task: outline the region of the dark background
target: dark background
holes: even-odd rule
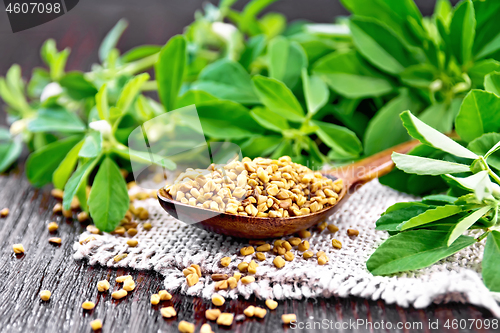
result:
[[[47,38],[54,38],[57,42],[58,49],[71,47],[71,54],[68,60],[67,70],[89,70],[92,63],[97,62],[97,50],[103,37],[120,18],[127,18],[129,26],[118,46],[123,51],[142,44],[164,44],[171,36],[183,32],[183,28],[194,20],[194,12],[202,7],[204,0],[80,0],[79,4],[68,13],[52,21],[25,31],[12,33],[4,6],[0,3],[0,76],[4,76],[9,67],[14,63],[21,64],[23,71],[23,76],[29,78],[32,68],[42,65],[38,50]],[[289,20],[304,19],[319,23],[332,22],[335,16],[349,14],[338,0],[280,0],[269,7],[268,11],[277,11],[285,14]],[[415,0],[424,15],[431,15],[435,4],[435,0]],[[5,124],[5,113],[0,105],[0,124]],[[239,0],[236,4],[236,8],[242,8],[249,0]],[[213,4],[219,0],[212,0]],[[451,0],[455,3],[459,0]]]

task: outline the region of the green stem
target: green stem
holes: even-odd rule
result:
[[[497,184],[500,184],[500,177],[494,172],[493,171],[489,166],[483,156],[480,156],[481,161],[483,165],[486,169],[487,170],[489,175],[494,179]]]
[[[144,58],[128,64],[121,68],[118,72],[120,74],[128,74],[132,75],[137,73],[142,72],[152,67],[157,61],[159,56],[159,52]]]
[[[157,81],[156,80],[152,80],[144,83],[141,88],[142,91],[157,91],[158,87]]]
[[[483,240],[483,239],[487,237],[490,232],[490,230],[487,230],[476,239],[478,243],[479,242]]]

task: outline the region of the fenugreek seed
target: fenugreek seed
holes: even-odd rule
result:
[[[318,259],[318,264],[321,265],[325,265],[328,261],[328,257],[325,255],[321,256]]]
[[[260,261],[264,261],[266,258],[266,254],[261,252],[256,252],[255,254],[256,258]]]
[[[127,230],[127,234],[132,237],[136,235],[138,233],[137,229],[133,228],[131,228]]]
[[[330,232],[333,233],[337,232],[339,229],[338,227],[332,224],[329,224],[327,227]]]
[[[48,241],[53,244],[60,245],[62,241],[61,238],[55,237],[50,237]]]
[[[179,332],[184,333],[194,333],[195,329],[195,325],[186,321],[183,320],[179,322],[178,327]]]
[[[90,322],[90,327],[91,325],[92,330],[96,331],[101,329],[102,327],[102,321],[99,319],[95,319],[97,320],[94,320]]]
[[[165,290],[160,290],[158,293],[159,296],[161,301],[167,301],[171,299],[172,299],[172,295],[168,292]]]
[[[63,216],[67,218],[72,218],[73,214],[71,210],[65,210],[63,207],[62,212]]]
[[[132,276],[130,275],[122,275],[124,276],[120,276],[116,277],[116,282],[118,283],[122,283],[129,279],[132,279]]]
[[[216,293],[214,295],[213,293],[211,300],[212,298],[212,303],[216,306],[222,306],[225,302],[225,298],[220,295]]]
[[[40,297],[43,301],[47,301],[49,300],[51,296],[51,292],[48,290],[42,290],[39,295]]]
[[[56,214],[61,213],[63,209],[62,206],[62,204],[60,203],[56,203],[53,208],[53,213]]]
[[[294,258],[294,254],[292,252],[288,251],[284,254],[284,259],[287,261],[292,261]]]
[[[219,317],[217,319],[217,324],[220,325],[227,326],[231,326],[234,318],[234,314],[230,313],[221,313]]]
[[[14,244],[13,246],[13,250],[15,254],[21,254],[25,252],[25,250],[22,244]]]
[[[313,251],[309,250],[307,252],[306,250],[303,254],[303,258],[306,259],[308,259],[312,257],[313,257],[314,254]]]
[[[51,195],[55,198],[59,200],[62,200],[64,195],[64,192],[60,189],[55,188],[51,190]]]
[[[283,247],[278,247],[277,250],[277,254],[280,255],[284,255],[286,253],[286,249]]]
[[[347,235],[350,236],[357,236],[359,235],[359,231],[355,229],[347,229]]]
[[[228,284],[227,280],[220,280],[222,281],[217,281],[215,284],[215,289],[216,291],[220,290],[224,290],[228,289]]]
[[[86,228],[87,231],[93,234],[100,234],[100,230],[96,227],[93,225],[88,225]]]
[[[147,230],[148,231],[152,229],[152,224],[148,222],[147,222],[143,224],[143,229]]]
[[[205,316],[207,320],[209,320],[213,321],[217,319],[220,316],[221,312],[219,309],[209,309],[205,311]]]
[[[239,281],[241,278],[242,274],[239,272],[234,272],[233,277],[237,280],[235,281]]]
[[[274,247],[281,247],[281,246],[284,241],[285,240],[275,240],[274,243]]]
[[[213,333],[213,332],[210,325],[207,323],[206,323],[202,325],[200,329],[200,333]]]
[[[126,290],[122,289],[121,289],[117,291],[116,291],[111,294],[112,298],[116,299],[120,299],[124,297],[128,294]]]
[[[220,262],[222,263],[220,264],[224,267],[228,267],[231,261],[231,258],[229,257],[223,257]]]
[[[123,289],[129,292],[134,290],[136,285],[133,279],[128,279],[124,281]]]
[[[136,247],[138,245],[138,241],[136,240],[129,239],[128,241],[127,239],[127,245],[131,247]]]
[[[285,248],[287,250],[285,251],[290,251],[292,249],[292,245],[287,241],[284,241],[281,246]]]
[[[255,282],[255,277],[251,276],[246,276],[242,278],[241,279],[242,284],[249,284]]]
[[[165,318],[171,318],[177,315],[176,310],[171,306],[169,307],[165,307],[160,309],[161,315]]]
[[[79,222],[83,222],[88,220],[89,218],[89,216],[87,212],[83,211],[79,213],[78,212],[77,218]]]
[[[236,288],[237,286],[237,282],[236,278],[232,277],[231,277],[227,279],[227,283],[229,288],[232,289]]]
[[[285,266],[285,261],[282,257],[278,256],[273,260],[273,264],[278,268],[281,268]]]
[[[327,222],[321,222],[323,223],[319,223],[317,226],[317,228],[320,232],[324,230],[327,226]]]
[[[326,256],[326,253],[323,251],[319,251],[316,253],[316,257],[318,258],[322,256]]]
[[[50,222],[47,227],[48,227],[49,232],[55,232],[58,228],[58,224],[55,222]]]
[[[150,301],[152,305],[156,305],[159,304],[160,300],[160,296],[157,294],[152,294],[150,300]]]
[[[283,314],[281,318],[282,318],[282,322],[285,324],[289,324],[293,322],[296,322],[296,315],[294,314]]]
[[[186,277],[187,285],[190,287],[196,284],[199,280],[199,276],[196,274],[190,274]]]
[[[249,306],[245,309],[244,309],[243,313],[248,317],[253,317],[255,313],[255,307],[251,305]]]
[[[277,309],[275,308],[278,306],[278,302],[275,301],[271,299],[267,299],[265,302],[266,306],[271,310]]]
[[[140,210],[138,216],[140,220],[145,220],[149,218],[149,214],[148,210],[147,210],[143,208],[144,209]]]
[[[263,308],[257,307],[255,307],[254,316],[262,319],[263,318],[266,316],[267,312],[267,310]]]
[[[118,262],[126,258],[129,255],[126,253],[121,254],[117,255],[113,258],[115,262]]]
[[[186,277],[191,274],[195,274],[197,275],[196,269],[193,267],[188,267],[183,270],[183,273],[185,277]]]
[[[256,250],[260,252],[266,252],[270,250],[271,250],[271,245],[266,243],[264,244],[263,244],[259,246],[258,246]]]
[[[300,244],[302,240],[301,239],[297,237],[293,237],[293,238],[288,239],[288,241],[292,246],[296,246]]]
[[[84,245],[90,242],[91,241],[95,240],[97,239],[93,236],[89,236],[79,242],[82,245]]]
[[[213,281],[217,281],[226,280],[228,279],[228,275],[226,274],[212,274],[211,277]]]
[[[94,309],[95,305],[96,304],[90,301],[86,301],[82,303],[82,308],[86,310],[90,310]]]
[[[199,277],[203,276],[202,275],[200,266],[196,264],[191,264],[190,267],[194,268],[196,273],[198,276]]]
[[[302,252],[308,250],[310,246],[308,241],[302,241],[298,246],[298,250]]]
[[[311,235],[312,234],[308,231],[306,230],[302,230],[298,232],[299,237],[302,238],[309,238]]]
[[[248,269],[247,270],[249,274],[255,274],[257,270],[257,268],[259,265],[253,260],[252,259],[248,266]]]
[[[339,240],[333,239],[332,240],[332,246],[335,248],[340,249],[342,248],[342,244]]]
[[[102,281],[98,281],[97,286],[99,292],[104,292],[108,290],[109,290],[110,286],[109,282],[106,280],[100,280]]]
[[[122,226],[118,226],[115,230],[110,233],[113,234],[119,235],[123,236],[124,235],[126,231],[124,227]]]
[[[240,262],[242,263],[238,264],[238,268],[240,272],[244,273],[248,271],[248,263],[246,262]]]

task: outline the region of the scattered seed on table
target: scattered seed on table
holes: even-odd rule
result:
[[[216,291],[221,290],[226,290],[228,288],[228,284],[227,280],[220,280],[222,281],[217,281],[215,284],[215,289]]]
[[[221,265],[224,267],[228,267],[231,261],[231,258],[229,257],[223,257],[221,260]]]
[[[298,232],[299,237],[302,238],[309,238],[311,236],[311,232],[310,232],[306,230],[302,230]]]
[[[160,300],[160,296],[157,294],[152,294],[150,298],[150,301],[152,305],[156,305],[159,304]]]
[[[196,273],[199,276],[197,277],[202,277],[201,269],[199,265],[195,264],[191,264],[190,267],[194,268]]]
[[[246,262],[241,262],[238,266],[239,271],[243,273],[248,271],[248,263]]]
[[[133,279],[128,279],[124,281],[123,289],[129,292],[134,290],[136,285]]]
[[[281,268],[285,266],[285,261],[282,257],[278,256],[273,260],[273,264],[278,268]]]
[[[263,308],[259,307],[255,307],[254,316],[262,319],[263,318],[266,316],[267,312],[267,310]]]
[[[95,305],[96,304],[90,301],[86,301],[82,303],[82,308],[86,310],[90,310],[94,309]]]
[[[290,324],[292,322],[296,322],[296,315],[294,314],[283,314],[282,317],[282,322],[285,324]]]
[[[89,236],[79,242],[82,245],[84,245],[90,242],[91,241],[95,240],[97,239],[93,236]]]
[[[102,327],[102,321],[99,319],[97,319],[90,322],[90,327],[91,325],[92,330],[96,331],[101,329]]]
[[[48,239],[49,243],[60,245],[62,241],[61,238],[57,237],[52,237]]]
[[[148,231],[152,229],[152,224],[148,222],[143,224],[143,229],[147,230]]]
[[[77,219],[80,223],[81,222],[87,221],[89,218],[89,216],[87,212],[83,211],[79,213],[78,212]]]
[[[313,257],[314,255],[313,251],[309,250],[307,252],[306,250],[303,254],[303,258],[306,259]]]
[[[278,239],[279,240],[275,240],[273,244],[275,248],[276,247],[281,247],[282,243],[284,242],[284,240]]]
[[[228,275],[226,274],[212,274],[211,277],[213,281],[217,281],[226,280],[228,279]]]
[[[101,233],[99,229],[93,225],[88,225],[86,228],[87,231],[93,234],[99,234]]]
[[[244,256],[252,254],[256,251],[255,250],[253,246],[247,246],[249,247],[244,247],[240,249],[241,256],[242,255]]]
[[[235,272],[233,275],[233,277],[237,280],[235,281],[239,281],[241,278],[242,274],[239,272]]]
[[[257,270],[258,265],[259,266],[254,260],[250,260],[252,261],[248,264],[248,268],[247,270],[249,274],[256,274]]]
[[[2,208],[4,209],[0,210],[0,217],[2,217],[3,218],[8,216],[10,211],[8,208]]]
[[[138,229],[132,228],[131,228],[127,230],[127,234],[132,237],[136,235],[138,231],[136,230]]]
[[[124,276],[120,276],[116,277],[116,282],[118,283],[122,283],[126,280],[128,279],[132,279],[132,276],[130,275],[122,275]]]
[[[58,224],[55,222],[50,222],[47,227],[50,233],[51,232],[56,232],[54,231],[58,230]]]
[[[188,267],[183,270],[183,273],[185,277],[186,277],[191,274],[195,274],[197,275],[196,269],[193,267]]]
[[[245,309],[244,309],[243,313],[248,317],[253,317],[255,313],[255,307],[251,305],[249,306]]]
[[[70,210],[65,210],[63,207],[62,212],[63,216],[67,218],[72,218],[73,216],[73,212]]]
[[[202,325],[200,329],[200,333],[213,333],[211,326],[207,323],[206,323]]]
[[[359,235],[359,231],[355,229],[347,229],[347,235],[350,236],[357,236]]]
[[[160,290],[158,293],[159,296],[161,301],[167,301],[173,298],[172,297],[172,296],[168,291],[164,290]]]
[[[124,297],[128,294],[126,290],[122,289],[119,290],[114,292],[110,295],[115,299],[120,299]]]
[[[342,247],[342,243],[339,241],[335,239],[332,239],[332,245],[334,248],[341,249]]]
[[[176,310],[171,306],[169,307],[165,307],[160,309],[161,315],[166,318],[170,318],[176,316],[177,314]]]
[[[333,233],[337,232],[339,229],[338,227],[332,224],[329,224],[327,227],[330,232]]]
[[[195,273],[194,274],[190,274],[186,277],[187,285],[190,287],[196,284],[199,280],[199,276]]]
[[[282,247],[286,249],[286,251],[290,251],[292,249],[292,245],[287,241],[284,241],[281,245]]]
[[[288,238],[288,242],[293,246],[296,246],[300,244],[302,241],[302,239],[297,237],[293,237],[289,239]]]
[[[73,198],[70,204],[70,208],[71,210],[75,210],[80,208],[80,204],[78,199],[77,197],[73,197]]]
[[[256,252],[255,254],[256,258],[260,261],[264,261],[266,258],[266,254],[262,252]]]
[[[292,261],[294,258],[294,254],[292,252],[288,251],[284,254],[284,259],[287,261]]]
[[[104,292],[108,290],[109,290],[110,286],[109,282],[106,280],[100,280],[102,281],[98,281],[97,286],[99,292]]]
[[[234,314],[230,313],[221,313],[219,317],[217,319],[217,324],[220,325],[227,326],[231,326],[234,318]]]
[[[327,226],[327,222],[325,221],[323,222],[318,224],[317,227],[317,228],[320,232],[324,230]]]
[[[183,320],[179,322],[178,326],[178,330],[182,333],[194,333],[195,329],[195,325],[186,321]]]
[[[225,302],[225,301],[224,297],[219,294],[216,293],[212,295],[212,303],[216,306],[222,306]]]
[[[266,306],[271,310],[277,309],[275,308],[278,306],[278,302],[275,301],[271,299],[267,299],[265,302]]]
[[[230,277],[227,279],[227,283],[230,289],[233,289],[237,287],[237,281],[234,277]]]
[[[318,258],[322,256],[326,256],[326,253],[323,251],[319,251],[316,253],[316,257]]]
[[[246,276],[242,278],[241,279],[242,284],[249,284],[255,282],[255,277],[253,276]]]
[[[324,255],[318,258],[318,264],[321,265],[325,265],[328,261],[328,257],[325,255]]]
[[[136,240],[129,239],[128,241],[127,239],[127,245],[131,247],[136,247],[138,245],[138,241]]]
[[[306,240],[302,241],[298,246],[298,250],[302,252],[303,252],[309,249],[310,245],[308,241]]]
[[[119,226],[117,227],[116,227],[114,231],[111,232],[111,234],[114,234],[122,236],[124,235],[126,231],[124,227],[123,226]]]
[[[285,248],[280,246],[280,247],[277,248],[277,254],[280,255],[284,255],[286,253],[286,249]]]
[[[42,290],[39,295],[40,297],[43,301],[47,301],[49,300],[51,296],[51,292],[48,290]]]
[[[56,203],[53,208],[53,213],[57,214],[62,212],[63,208],[62,209],[62,204],[60,203]]]
[[[51,195],[55,198],[61,200],[63,199],[64,194],[63,190],[55,188],[51,190]]]
[[[15,254],[21,254],[25,252],[25,250],[22,244],[14,244],[13,246],[13,250]]]
[[[256,248],[256,251],[262,252],[266,252],[271,250],[271,245],[267,243],[261,245]]]
[[[209,309],[205,311],[205,316],[207,320],[212,320],[212,321],[217,319],[221,313],[222,312],[218,309]]]
[[[139,210],[139,214],[138,216],[140,220],[145,220],[149,218],[149,214],[148,209],[147,211],[144,207],[142,210]],[[141,208],[143,207],[138,207]]]
[[[115,262],[118,262],[126,258],[129,255],[126,253],[121,254],[117,255],[113,258]]]

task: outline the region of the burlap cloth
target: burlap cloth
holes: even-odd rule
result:
[[[214,272],[231,274],[236,271],[238,263],[255,259],[259,265],[254,283],[247,285],[238,284],[236,289],[218,292],[226,298],[247,297],[253,294],[262,299],[272,298],[278,300],[287,298],[298,299],[312,297],[347,297],[351,295],[376,300],[381,299],[388,303],[396,303],[400,306],[422,308],[434,302],[458,301],[484,307],[490,310],[495,316],[500,317],[500,308],[495,300],[500,300],[499,293],[490,293],[481,280],[481,261],[484,243],[477,243],[451,257],[424,269],[388,277],[372,276],[365,267],[366,260],[388,236],[387,232],[375,231],[375,222],[385,209],[396,202],[415,200],[412,196],[400,193],[382,185],[377,181],[373,181],[356,192],[329,220],[341,229],[333,235],[327,229],[320,232],[311,228],[312,235],[309,240],[312,250],[326,252],[330,259],[327,265],[320,266],[314,258],[306,259],[294,248],[295,259],[278,270],[272,263],[274,255],[268,252],[266,261],[257,261],[253,255],[242,257],[238,249],[249,244],[234,239],[205,231],[176,220],[165,213],[155,199],[136,201],[134,206],[144,206],[149,210],[152,229],[146,232],[139,224],[138,233],[134,238],[140,243],[137,247],[130,247],[126,244],[127,238],[108,234],[97,235],[95,240],[84,245],[75,242],[75,259],[87,259],[91,265],[131,268],[141,270],[154,270],[165,276],[165,289],[183,294],[210,298],[214,291],[214,283],[210,277]],[[188,288],[182,270],[193,263],[200,264],[203,276],[196,285]],[[334,249],[331,244],[332,237],[340,240],[343,245],[342,250]],[[226,256],[232,257],[230,267],[221,267],[220,259]],[[345,233],[348,228],[359,229],[359,237],[350,237]],[[121,253],[129,253],[126,258],[116,263],[112,258]],[[79,239],[85,239],[89,234],[84,232]]]

